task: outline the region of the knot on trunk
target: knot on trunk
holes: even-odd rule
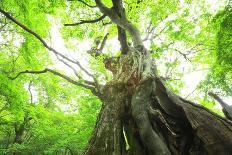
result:
[[[113,69],[114,73],[116,72],[113,81],[126,84],[133,87],[134,89],[141,81],[145,81],[145,80],[155,76],[154,64],[151,58],[150,57],[150,53],[144,48],[132,48],[131,46],[129,53],[126,55],[121,55],[121,56],[117,64],[113,66],[117,68],[115,69]],[[111,66],[113,65],[108,65]]]

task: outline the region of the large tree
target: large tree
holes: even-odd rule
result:
[[[178,17],[179,3],[175,0],[170,2],[162,1],[138,1],[133,0],[127,1],[117,0],[107,1],[95,0],[95,2],[78,0],[75,2],[71,1],[66,3],[58,1],[44,1],[48,4],[41,4],[36,2],[25,7],[24,17],[17,18],[17,14],[12,13],[22,11],[17,9],[9,9],[9,4],[4,0],[0,10],[3,17],[5,17],[14,24],[7,27],[9,29],[17,27],[17,32],[11,32],[19,34],[16,39],[21,39],[24,45],[21,49],[24,53],[24,57],[28,56],[29,51],[33,52],[33,47],[40,43],[58,59],[64,65],[69,68],[74,72],[76,79],[59,71],[48,67],[41,69],[49,62],[41,62],[33,59],[38,59],[36,55],[41,49],[36,48],[35,54],[25,59],[31,59],[37,62],[34,67],[16,72],[15,70],[7,74],[10,80],[16,80],[22,76],[36,74],[44,74],[49,73],[73,84],[91,91],[93,95],[100,99],[102,103],[101,109],[98,115],[96,123],[89,141],[83,153],[89,155],[123,155],[129,154],[133,155],[154,154],[221,154],[223,155],[232,153],[232,122],[228,119],[220,116],[200,105],[187,100],[173,92],[175,91],[169,88],[165,82],[169,77],[164,77],[159,75],[160,70],[156,63],[155,55],[159,55],[160,50],[163,52],[167,48],[175,47],[172,41],[178,41],[182,40],[196,45],[192,49],[203,44],[211,43],[206,36],[211,35],[207,30],[200,34],[198,39],[194,36],[188,36],[186,31],[196,26],[183,17],[192,10],[182,10],[185,12]],[[68,10],[71,10],[70,16],[76,16],[80,12],[90,9],[99,16],[94,19],[85,19],[73,24],[65,24],[64,37],[69,31],[85,38],[99,35],[105,31],[100,29],[99,32],[90,32],[97,29],[90,29],[86,33],[83,24],[95,24],[102,21],[103,26],[111,25],[106,34],[102,39],[96,38],[93,47],[86,52],[90,55],[92,61],[96,60],[101,62],[104,68],[111,72],[103,74],[111,74],[112,78],[104,83],[101,75],[92,70],[93,74],[77,60],[67,56],[67,53],[62,53],[50,46],[44,38],[47,34],[43,32],[46,28],[47,23],[43,23],[38,15],[52,14],[51,12],[57,12],[61,14]],[[149,50],[143,43],[148,40],[152,41],[158,34],[154,34],[154,26],[159,28],[159,24],[167,25],[158,33],[163,33],[167,27],[170,42],[164,43],[163,49],[151,45]],[[120,46],[120,54],[109,55],[103,51],[109,38],[112,39],[116,33]],[[31,20],[27,20],[27,16],[35,16],[30,14],[27,8],[36,4],[40,4],[41,10],[37,15],[40,20],[31,17]],[[173,49],[187,60],[190,53],[185,53],[178,49]],[[180,29],[175,31],[173,27],[178,26],[178,22],[181,22]],[[145,24],[149,20],[145,18],[150,18],[151,20],[147,29]],[[31,119],[25,116],[23,125]],[[148,35],[143,39],[144,35],[143,30],[147,30]],[[15,130],[21,130],[24,126],[15,127]],[[57,8],[57,10],[49,10],[50,7]],[[79,29],[70,30],[69,26]],[[225,109],[230,117],[230,110]],[[29,63],[21,68],[32,65]],[[202,56],[205,50],[197,56]],[[204,6],[198,6],[204,10]],[[226,17],[227,21],[232,18]],[[172,26],[172,19],[175,24]],[[20,133],[17,140],[20,140]],[[41,24],[43,28],[38,28]],[[24,38],[19,38],[21,34]],[[209,15],[205,12],[204,16]],[[113,51],[113,48],[107,48]],[[199,23],[202,21],[194,21]],[[28,21],[24,23],[21,21]]]

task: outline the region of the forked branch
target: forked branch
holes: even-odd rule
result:
[[[90,24],[96,23],[104,19],[106,16],[104,13],[103,15],[98,18],[91,20],[80,20],[80,22],[69,24],[64,24],[64,26],[77,26],[83,24],[92,23]]]
[[[95,83],[91,81],[85,80],[78,74],[76,69],[64,60],[59,58],[57,55],[57,59],[72,70],[76,76],[77,77],[83,81],[85,83],[89,85],[96,86],[96,83]]]
[[[113,22],[122,28],[128,31],[132,37],[133,41],[135,47],[139,46],[143,46],[143,43],[140,34],[139,30],[126,18],[125,14],[121,14],[121,16],[119,16],[115,9],[106,7],[102,2],[101,0],[95,0],[96,3],[98,7],[102,13],[107,15],[112,21]],[[120,0],[118,1],[115,3],[119,3],[121,2]],[[119,4],[118,6],[121,7],[123,6]],[[120,9],[123,10],[123,8]]]

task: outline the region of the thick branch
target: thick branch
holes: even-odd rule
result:
[[[30,74],[42,74],[47,72],[47,69],[43,69],[45,70],[37,71],[30,71],[26,70],[18,73],[15,77],[8,77],[12,80],[13,80],[17,79],[20,75],[29,73]]]
[[[209,92],[208,95],[215,99],[217,102],[218,100],[218,103],[222,106],[223,110],[223,112],[228,119],[232,120],[232,106],[230,106],[223,101],[218,95],[212,92]]]
[[[104,37],[101,43],[99,50],[99,52],[103,52],[102,51],[105,46],[109,33],[107,33]]]
[[[107,15],[112,21],[122,28],[128,31],[132,37],[133,41],[135,47],[139,46],[143,46],[143,43],[140,34],[139,30],[129,21],[128,20],[125,15],[122,14],[121,18],[117,13],[116,13],[114,9],[107,8],[101,1],[102,0],[95,0],[96,3],[98,7],[102,13]],[[118,1],[119,4],[122,1]],[[117,5],[121,7],[123,6],[121,5]]]
[[[118,39],[121,45],[121,50],[122,54],[127,54],[129,50],[129,47],[127,41],[126,31],[119,26],[117,26],[118,32]]]
[[[102,41],[100,41],[100,37],[98,37],[95,39],[93,47],[91,47],[91,49],[87,51],[87,53],[94,57],[97,57],[101,55],[104,55],[102,52],[105,46],[106,42],[108,38],[109,33],[107,33],[104,37]]]
[[[128,50],[129,52],[129,47],[127,43],[127,39],[126,32],[124,29],[119,26],[117,26],[118,34],[118,39],[120,43],[121,47],[121,50],[122,54],[127,54]],[[125,12],[122,5],[122,0],[113,0],[113,6],[116,12],[120,18],[123,16],[125,16]]]
[[[106,16],[104,13],[102,16],[96,19],[90,20],[80,20],[80,22],[76,23],[68,24],[64,24],[64,26],[75,26],[88,23],[96,23],[104,19]]]

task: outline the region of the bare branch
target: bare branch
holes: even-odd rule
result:
[[[108,37],[109,33],[107,33],[104,37],[100,47],[99,50],[99,52],[102,52],[103,48],[105,47],[106,41]]]
[[[199,46],[203,46],[205,44],[199,43],[189,49],[188,51],[190,52],[195,49]]]
[[[144,37],[143,41],[151,40],[150,38],[149,40],[151,34],[153,37],[155,28],[153,26],[152,28],[152,24],[151,20],[150,22],[147,28],[146,27],[146,32],[147,34],[145,38]]]
[[[21,74],[28,74],[26,73],[33,74],[40,74],[48,72],[47,71],[47,69],[43,69],[45,70],[37,71],[30,71],[26,70],[18,73],[15,77],[9,77],[9,79],[14,80],[18,78]]]
[[[32,81],[30,81],[28,86],[28,90],[30,94],[30,102],[32,105],[33,101],[33,95],[31,91]]]
[[[0,12],[10,20],[12,21],[19,26],[24,30],[31,34],[36,38],[50,51],[57,55],[58,55],[64,59],[75,64],[88,75],[94,79],[95,80],[96,80],[94,76],[88,72],[85,68],[82,67],[84,66],[81,66],[80,62],[76,61],[78,60],[73,60],[58,52],[53,48],[48,45],[45,41],[46,40],[43,40],[41,36],[40,36],[36,33],[28,28],[24,25],[11,16],[10,14],[5,11],[1,9],[0,8]]]
[[[4,23],[0,22],[1,24],[0,31],[2,31],[7,24],[5,19]]]
[[[93,6],[88,4],[82,0],[77,0],[80,2],[91,8],[94,8],[98,6]]]
[[[187,95],[185,98],[186,99],[190,96],[196,91],[198,87],[194,87],[196,88],[189,93]]]
[[[91,23],[96,23],[104,19],[106,16],[104,13],[102,16],[96,19],[90,20],[80,20],[80,22],[76,23],[68,24],[64,24],[64,26],[77,26],[82,24]]]
[[[96,6],[90,5],[82,0],[76,0],[91,8],[94,8],[98,6]],[[74,0],[67,0],[70,1],[76,1]]]
[[[110,22],[105,22],[107,23],[102,22],[102,25],[105,26],[112,24],[111,20]]]
[[[133,42],[135,47],[143,46],[144,47],[140,34],[139,30],[126,18],[125,14],[121,14],[121,18],[115,11],[114,8],[109,8],[104,5],[101,0],[95,0],[96,3],[98,7],[102,13],[107,15],[113,22],[122,28],[128,31],[132,37]],[[124,9],[121,3],[121,0],[117,1],[113,1],[116,3],[120,3],[120,4],[117,5],[120,7],[120,10],[124,10]]]
[[[95,86],[95,83],[87,80],[85,80],[77,73],[76,69],[66,62],[65,60],[61,59],[56,55],[58,60],[62,62],[63,64],[72,69],[74,73],[79,79],[83,80],[86,84],[90,85]]]
[[[159,33],[153,34],[153,36],[151,36],[150,40],[152,41],[153,40],[163,33],[167,27],[164,27],[162,30],[161,29]]]
[[[20,75],[25,74],[43,74],[49,72],[60,77],[73,84],[78,86],[85,87],[83,88],[94,90],[94,87],[84,84],[74,80],[67,76],[60,73],[56,71],[51,69],[45,68],[44,70],[36,71],[31,71],[27,70],[20,72],[14,77],[8,77],[12,80],[14,80],[20,76]]]
[[[188,53],[186,54],[177,49],[174,48],[173,50],[177,51],[178,53],[184,57],[187,61],[191,62],[191,60],[186,56],[189,55]]]
[[[176,78],[166,77],[160,76],[160,78],[164,81],[177,81],[182,80],[180,78]]]
[[[100,55],[103,55],[102,51],[105,46],[107,38],[108,38],[109,33],[107,33],[104,37],[101,43],[101,45],[100,42],[100,38],[102,37],[99,37],[95,38],[94,44],[95,43],[91,49],[87,51],[87,53],[94,57],[96,57]],[[100,45],[100,46],[99,48],[99,43]]]

